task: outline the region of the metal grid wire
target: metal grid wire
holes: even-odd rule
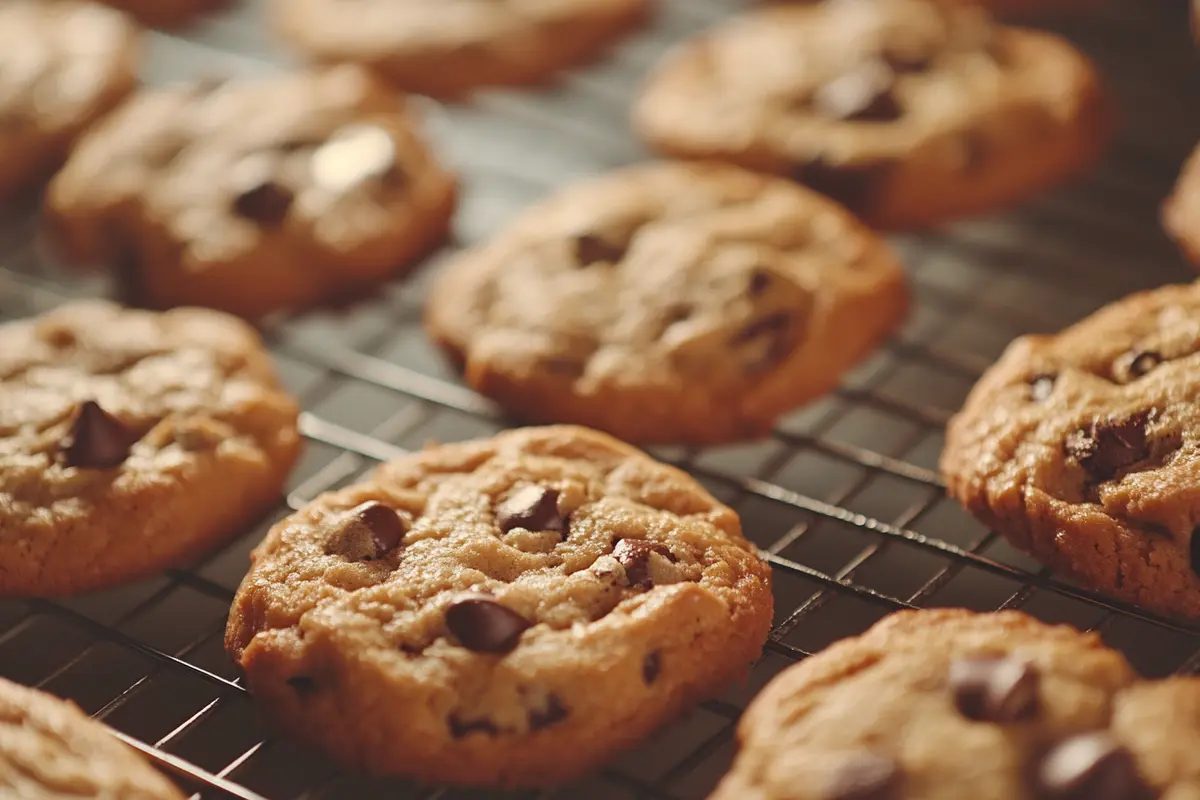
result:
[[[1200,631],[1095,597],[1048,573],[946,500],[935,471],[944,425],[976,378],[1014,335],[1053,330],[1130,291],[1190,276],[1157,227],[1157,207],[1200,129],[1192,100],[1200,87],[1183,0],[1113,0],[1115,6],[1070,22],[1065,32],[1099,60],[1124,109],[1123,135],[1104,165],[1084,181],[1039,199],[1011,214],[895,241],[914,278],[917,310],[901,334],[847,378],[838,392],[786,418],[767,441],[712,449],[657,448],[654,455],[684,467],[740,512],[747,532],[774,565],[777,612],[770,643],[748,684],[702,705],[602,771],[572,788],[508,795],[431,788],[349,777],[263,728],[221,645],[226,612],[251,550],[272,522],[324,491],[352,481],[379,462],[425,444],[491,434],[506,424],[492,406],[464,388],[423,336],[418,322],[425,283],[443,258],[494,233],[526,204],[579,177],[646,157],[625,126],[627,106],[640,78],[670,44],[737,11],[734,0],[665,0],[656,27],[625,42],[608,60],[538,92],[491,92],[468,107],[430,107],[435,142],[463,176],[466,190],[453,243],[409,279],[348,311],[312,313],[272,322],[265,330],[289,388],[303,401],[307,452],[289,483],[287,498],[263,524],[190,568],[83,599],[0,601],[0,675],[71,698],[157,761],[200,798],[285,800],[527,797],[702,799],[731,762],[735,720],[754,693],[785,666],[904,607],[1020,608],[1046,620],[1098,630],[1149,676],[1200,671]],[[164,82],[196,74],[255,74],[288,63],[266,34],[258,3],[247,2],[178,37],[156,35],[148,53],[147,82]],[[41,254],[33,211],[0,227],[0,320],[33,314],[71,297],[103,292],[103,282],[66,274]]]

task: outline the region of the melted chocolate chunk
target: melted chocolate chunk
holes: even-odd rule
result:
[[[117,418],[105,411],[97,402],[89,400],[80,404],[70,434],[70,440],[64,448],[66,466],[87,469],[109,469],[121,465],[129,455],[132,446],[140,437]]]
[[[1124,376],[1127,381],[1135,380],[1144,376],[1152,371],[1164,361],[1163,357],[1158,352],[1147,350],[1134,350],[1127,353],[1119,359],[1117,364],[1118,374]]]
[[[647,686],[652,685],[656,682],[661,672],[662,663],[662,656],[661,651],[652,651],[645,656],[643,663],[642,672],[643,680]]]
[[[569,710],[563,705],[562,701],[557,695],[551,694],[547,699],[547,705],[542,709],[530,711],[528,717],[529,729],[533,732],[545,729],[565,720],[569,715]]]
[[[789,174],[792,179],[838,202],[859,216],[869,216],[873,210],[882,184],[886,181],[891,170],[886,164],[831,164],[821,156],[812,160],[795,166]]]
[[[1200,526],[1193,530],[1190,542],[1190,562],[1193,572],[1200,576]]]
[[[748,294],[753,297],[763,294],[772,282],[772,276],[767,270],[761,269],[756,269],[752,271],[747,287]]]
[[[497,522],[501,530],[506,533],[517,528],[523,528],[534,532],[551,531],[562,533],[566,531],[566,522],[557,507],[560,492],[545,487],[533,485],[514,491],[497,509]]]
[[[876,123],[897,121],[904,114],[894,93],[895,74],[887,64],[877,60],[870,60],[831,81],[818,89],[813,98],[816,109],[821,113],[832,118],[847,121]]]
[[[1053,392],[1056,382],[1057,376],[1052,374],[1041,374],[1030,378],[1028,382],[1030,387],[1030,398],[1035,402],[1042,402],[1048,399]]]
[[[884,59],[887,65],[897,74],[927,72],[932,65],[933,59],[929,54],[912,51],[903,53],[898,47],[891,47],[884,54]]]
[[[1152,417],[1152,411],[1142,411],[1120,420],[1098,420],[1086,429],[1081,429],[1069,434],[1064,443],[1065,453],[1077,461],[1096,482],[1111,480],[1119,472],[1150,457],[1150,446],[1146,428]]]
[[[840,765],[829,784],[821,794],[822,800],[899,800],[903,782],[903,775],[898,764],[888,756],[870,751],[863,751],[854,754]]]
[[[451,715],[447,722],[453,739],[461,739],[473,733],[478,733],[490,736],[495,736],[499,734],[499,730],[495,723],[488,719],[462,720],[457,715]]]
[[[1058,744],[1045,756],[1038,769],[1037,779],[1040,796],[1052,800],[1141,800],[1152,795],[1138,774],[1136,763],[1131,753],[1120,745],[1107,733],[1093,733],[1073,737]]]
[[[399,546],[408,529],[406,521],[394,510],[376,501],[369,501],[358,506],[351,512],[371,533],[376,550],[376,558],[381,557]]]
[[[956,707],[963,716],[976,721],[1006,724],[1027,720],[1036,716],[1039,709],[1039,674],[1031,664],[1017,659],[963,659],[952,662],[950,666],[949,679]]]
[[[583,234],[576,237],[574,244],[574,248],[576,263],[581,267],[587,267],[598,264],[616,265],[625,257],[626,248],[612,243],[600,236],[592,234]]]
[[[317,689],[317,684],[315,679],[309,676],[298,675],[287,679],[287,683],[296,693],[301,699],[312,695]]]
[[[532,627],[532,623],[516,612],[498,602],[495,598],[480,594],[466,594],[458,598],[446,608],[445,621],[448,629],[461,645],[475,652],[498,654],[508,653],[516,647],[523,632]]]
[[[761,350],[746,365],[747,371],[753,374],[770,368],[785,358],[792,348],[788,336],[794,318],[789,311],[778,311],[754,320],[730,337],[730,344],[735,347],[751,346]]]
[[[622,539],[615,546],[612,555],[625,569],[630,588],[649,589],[654,586],[649,570],[650,556],[656,553],[673,561],[674,559],[669,548],[660,543],[643,540],[629,539]]]
[[[285,220],[295,198],[293,192],[286,187],[272,180],[264,180],[239,193],[234,199],[233,208],[238,215],[263,226],[277,226]]]

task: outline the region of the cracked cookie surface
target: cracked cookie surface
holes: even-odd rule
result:
[[[778,675],[749,707],[739,726],[741,754],[711,800],[990,800],[1193,800],[1200,795],[1200,767],[1193,755],[1200,742],[1200,679],[1139,680],[1121,654],[1104,646],[1099,636],[1064,626],[1049,626],[1018,612],[976,614],[956,609],[897,613],[861,635],[840,642]]]
[[[635,128],[658,150],[677,157],[718,159],[790,177],[835,198],[876,228],[911,228],[990,211],[1015,202],[1092,164],[1107,139],[1108,109],[1091,64],[1068,43],[1050,34],[995,25],[978,9],[946,0],[830,0],[826,2],[756,10],[680,46],[651,76],[634,108]]]
[[[0,795],[13,800],[183,800],[183,796],[173,784],[155,770],[137,753],[122,743],[101,725],[87,717],[73,703],[0,679]]]
[[[50,186],[46,209],[57,243],[69,260],[109,264],[135,301],[157,307],[195,305],[217,308],[251,318],[282,309],[292,310],[356,294],[402,272],[444,239],[455,203],[456,183],[429,152],[411,106],[357,67],[345,66],[318,72],[254,79],[201,81],[140,92],[85,137]]]
[[[585,424],[633,442],[720,442],[767,433],[779,416],[833,388],[844,371],[865,356],[904,319],[909,304],[904,272],[887,246],[840,207],[790,182],[725,165],[660,163],[623,169],[567,189],[526,212],[507,231],[448,265],[435,284],[426,309],[426,324],[433,338],[464,365],[467,383],[528,421]]]
[[[537,83],[565,68],[594,57],[651,14],[653,0],[403,0],[271,0],[272,21],[282,37],[318,61],[363,63],[402,89],[449,99],[459,98],[477,87]]]
[[[90,3],[71,0],[10,0],[0,4],[0,202],[9,200],[30,189],[58,168],[81,133],[116,105],[130,92],[136,83],[139,33],[136,26],[121,13]]]
[[[225,641],[253,693],[278,725],[354,768],[439,782],[491,785],[542,785],[570,780],[645,735],[689,703],[711,695],[746,671],[766,640],[772,612],[769,569],[742,535],[737,516],[682,473],[598,432],[565,426],[510,431],[487,440],[435,447],[384,465],[367,481],[323,496],[273,529],[258,550],[234,603]]]
[[[0,326],[0,594],[26,596],[65,594],[104,588],[180,563],[233,535],[276,502],[300,446],[296,405],[278,386],[272,364],[256,333],[238,319],[207,310],[185,309],[164,313],[125,310],[102,301],[68,304],[41,316]]]
[[[1200,457],[1200,284],[1168,286],[1122,299],[1059,334],[1018,338],[980,381],[949,426],[941,466],[949,491],[979,518],[1052,567],[1074,575],[1096,589],[1162,613],[1200,619],[1200,538],[1194,535],[1200,520],[1200,499],[1195,490]]]

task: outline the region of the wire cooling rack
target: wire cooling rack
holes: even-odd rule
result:
[[[436,144],[464,177],[465,193],[452,244],[411,277],[349,311],[312,313],[271,322],[266,331],[286,382],[303,403],[307,451],[274,515],[193,567],[98,595],[62,600],[0,601],[0,675],[71,698],[157,761],[199,797],[214,800],[387,800],[514,797],[630,800],[703,798],[730,764],[736,718],[757,689],[788,664],[905,607],[1020,608],[1041,618],[1098,630],[1149,676],[1200,671],[1200,631],[1097,598],[1048,573],[946,500],[935,471],[944,425],[978,375],[1016,334],[1057,329],[1127,292],[1190,276],[1156,224],[1157,207],[1200,129],[1200,67],[1193,58],[1184,0],[1126,0],[1064,24],[1064,31],[1098,59],[1122,103],[1124,132],[1103,166],[1082,182],[1040,198],[1008,215],[895,241],[912,274],[918,304],[908,326],[828,397],[787,417],[767,441],[714,449],[657,448],[654,454],[689,470],[741,514],[746,531],[775,566],[776,618],[770,641],[748,684],[700,706],[599,773],[569,788],[511,794],[450,790],[350,777],[264,728],[221,645],[225,616],[251,550],[272,522],[324,491],[351,482],[378,462],[426,444],[491,434],[506,424],[493,407],[466,389],[421,334],[419,319],[424,286],[443,258],[494,233],[526,204],[577,178],[646,157],[625,126],[628,105],[639,79],[670,44],[737,11],[732,0],[666,0],[655,27],[628,40],[600,66],[576,72],[538,92],[492,92],[465,107],[429,107]],[[287,56],[267,37],[259,4],[247,2],[177,37],[153,37],[145,77],[151,84],[203,74],[255,74],[287,64]],[[30,211],[0,225],[0,320],[21,317],[106,288],[99,279],[69,275],[47,260],[36,243],[36,215]]]

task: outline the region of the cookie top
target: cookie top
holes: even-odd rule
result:
[[[740,17],[679,47],[653,73],[635,107],[635,126],[656,148],[675,156],[716,158],[792,177],[834,197],[877,227],[914,227],[993,209],[1014,201],[1090,162],[1107,136],[1107,116],[1093,68],[1071,45],[1049,34],[994,25],[978,8],[947,0],[829,0],[825,2],[762,9]]]
[[[92,3],[69,0],[10,0],[0,4],[0,201],[26,189],[57,167],[80,132],[127,94],[136,81],[138,32],[135,25],[120,13]]]
[[[16,800],[182,800],[183,796],[175,786],[98,723],[90,719],[72,704],[43,693],[0,679],[0,795]]]
[[[1029,336],[1016,340],[973,390],[961,412],[950,424],[941,466],[950,492],[974,512],[1051,565],[1080,576],[1092,586],[1161,612],[1200,618],[1200,561],[1194,529],[1200,517],[1200,500],[1193,489],[1200,442],[1200,284],[1165,287],[1125,298],[1054,336]]]
[[[299,447],[296,404],[280,391],[268,356],[254,331],[231,316],[202,310],[182,309],[163,314],[126,310],[100,301],[65,305],[41,317],[0,325],[0,595],[40,595],[75,592],[108,586],[179,561],[232,534],[275,501]]]
[[[54,231],[68,258],[81,261],[108,261],[132,268],[137,299],[157,305],[201,304],[253,317],[277,309],[308,305],[392,275],[445,236],[454,200],[454,179],[434,161],[405,102],[355,66],[318,72],[247,80],[207,81],[142,91],[84,138],[50,188],[47,203]]]
[[[769,629],[772,606],[768,569],[742,535],[737,516],[686,475],[600,433],[566,426],[515,430],[487,440],[440,446],[384,465],[366,482],[326,495],[275,527],[253,556],[253,565],[235,599],[225,642],[251,689],[280,726],[355,767],[442,782],[499,785],[543,784],[568,780],[654,728],[687,701],[712,692],[757,657]]]
[[[627,168],[568,189],[524,213],[506,232],[447,266],[431,293],[426,318],[431,334],[465,364],[467,381],[526,419],[580,423],[604,429],[628,441],[721,441],[766,432],[781,413],[834,387],[840,374],[901,322],[908,306],[903,272],[887,246],[840,207],[792,183],[729,166],[661,163]]]
[[[988,800],[1183,800],[1200,796],[1200,768],[1192,754],[1200,738],[1200,679],[1140,683],[1121,655],[1104,647],[1098,636],[1063,626],[1048,626],[1019,613],[975,614],[957,609],[901,613],[885,620],[861,636],[845,640],[783,672],[754,700],[739,726],[742,749],[732,769],[710,800],[947,800],[974,796]]]
[[[507,0],[355,0],[352,14],[348,13],[343,0],[271,0],[272,20],[280,35],[319,61],[364,63],[405,90],[454,99],[477,87],[538,82],[560,69],[593,56],[648,15],[654,0],[558,0],[548,3]]]

